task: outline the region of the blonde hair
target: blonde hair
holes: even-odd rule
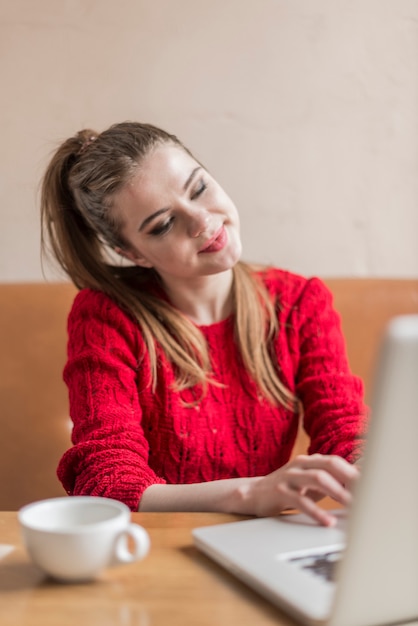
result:
[[[107,249],[126,246],[120,235],[120,225],[112,209],[112,196],[124,186],[137,171],[145,157],[158,145],[167,144],[175,145],[191,154],[176,137],[152,125],[129,122],[114,125],[100,134],[86,129],[62,143],[53,156],[42,181],[41,196],[42,248],[44,255],[50,253],[68,276],[79,289],[88,288],[104,292],[137,320],[141,328],[151,364],[152,379],[150,383],[155,391],[157,379],[157,344],[163,350],[176,371],[176,387],[179,391],[197,386],[205,393],[208,385],[217,382],[212,379],[210,358],[204,335],[183,314],[155,294],[155,285],[159,283],[159,277],[153,269],[113,265]],[[276,372],[277,364],[272,349],[274,339],[278,333],[276,307],[263,283],[249,265],[240,262],[234,267],[233,295],[235,315],[234,335],[244,366],[260,392],[270,403],[279,404],[296,411],[299,405],[295,397],[280,380]]]

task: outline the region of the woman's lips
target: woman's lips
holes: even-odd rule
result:
[[[223,225],[220,230],[215,233],[214,237],[209,240],[205,245],[199,252],[199,254],[204,253],[210,253],[219,251],[224,248],[227,242],[227,234]]]

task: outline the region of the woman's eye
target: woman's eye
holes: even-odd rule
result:
[[[174,219],[175,218],[171,217],[169,219],[162,223],[157,225],[150,231],[150,235],[157,236],[165,234],[171,229]]]
[[[200,196],[207,188],[207,183],[202,179],[201,179],[197,187],[193,192],[191,198],[193,200]]]

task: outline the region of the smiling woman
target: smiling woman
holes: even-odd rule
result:
[[[223,189],[175,136],[148,124],[120,123],[99,134],[85,129],[58,147],[43,178],[42,195],[43,241],[79,290],[68,320],[68,356],[64,377],[69,389],[73,446],[63,455],[57,472],[68,493],[107,496],[122,500],[134,510],[199,510],[271,515],[290,507],[299,508],[323,524],[332,524],[335,519],[315,502],[327,495],[347,506],[359,471],[353,464],[360,457],[366,420],[362,382],[350,372],[338,315],[333,308],[331,293],[319,278],[308,279],[273,267],[254,267],[242,262],[238,210]],[[309,454],[290,459],[301,415],[310,440]],[[125,262],[115,265],[110,263],[107,249],[112,248]]]

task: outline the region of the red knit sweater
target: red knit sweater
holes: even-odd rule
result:
[[[154,395],[149,387],[150,366],[147,358],[140,360],[144,345],[140,327],[110,299],[99,291],[83,290],[76,297],[68,322],[68,361],[63,375],[69,389],[71,416],[74,424],[72,438],[74,446],[63,455],[58,468],[58,475],[68,493],[107,496],[123,501],[133,510],[137,510],[143,490],[155,483],[190,483],[242,476],[266,475],[288,461],[297,434],[298,416],[280,406],[276,408],[258,397],[254,385],[242,367],[234,342],[232,317],[201,329],[207,339],[215,376],[225,384],[222,388],[211,386],[201,405],[186,408],[172,388],[173,372],[166,360],[161,360],[157,390]],[[278,315],[280,330],[276,344],[281,379],[302,401],[304,408],[304,425],[311,439],[310,452],[339,455],[353,461],[359,446],[358,435],[364,430],[365,414],[362,382],[350,373],[338,314],[333,310],[331,293],[318,278],[308,279],[279,270],[269,270],[263,277],[270,292],[279,297]]]

